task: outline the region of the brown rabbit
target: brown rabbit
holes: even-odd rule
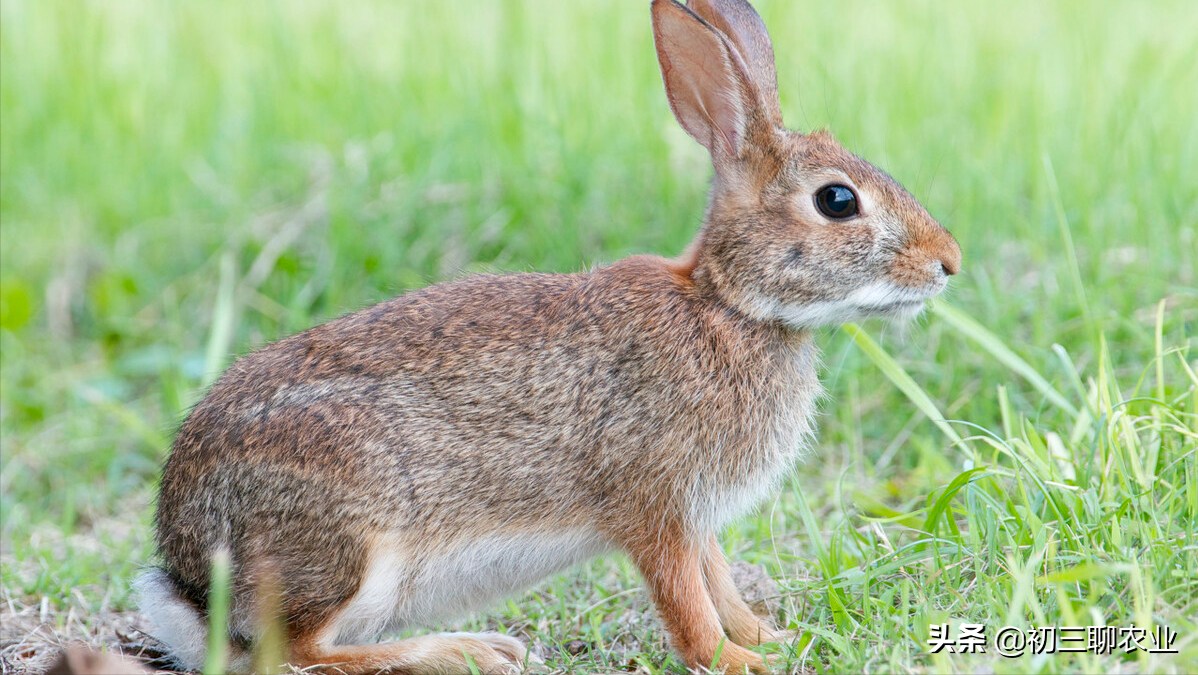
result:
[[[892,179],[821,132],[804,135],[782,127],[771,43],[761,19],[744,0],[652,0],[653,32],[670,107],[685,130],[708,149],[716,172],[702,229],[683,257],[634,256],[588,273],[483,275],[425,288],[332,321],[254,352],[233,365],[184,422],[164,471],[157,515],[157,538],[164,562],[139,580],[144,610],[185,667],[202,663],[210,567],[214,551],[228,550],[234,563],[230,633],[245,668],[245,652],[263,629],[256,620],[262,587],[276,587],[293,665],[345,672],[458,673],[466,670],[465,653],[485,672],[522,668],[528,652],[518,640],[499,634],[439,634],[371,645],[381,634],[460,615],[600,553],[621,549],[637,564],[676,649],[688,665],[738,672],[769,669],[753,646],[782,636],[753,615],[736,591],[715,533],[774,491],[811,439],[819,387],[812,329],[869,316],[912,316],[959,270],[960,251],[953,237]]]

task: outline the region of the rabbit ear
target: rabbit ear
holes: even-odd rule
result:
[[[754,8],[745,0],[687,0],[687,6],[711,25],[725,35],[746,62],[752,80],[758,89],[762,108],[773,125],[779,127],[783,125],[778,97],[775,61],[772,45],[766,26]]]
[[[677,120],[686,131],[708,149],[717,165],[724,158],[739,157],[745,138],[749,119],[759,105],[757,92],[743,58],[722,34],[693,12],[674,0],[653,0],[651,8],[655,43],[669,104]]]

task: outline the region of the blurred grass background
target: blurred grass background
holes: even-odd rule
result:
[[[89,612],[128,608],[130,575],[151,558],[149,520],[154,483],[175,426],[232,355],[412,288],[476,270],[575,271],[636,252],[678,253],[698,228],[710,170],[703,150],[678,128],[665,105],[644,2],[186,2],[6,0],[0,6],[0,435],[2,439],[3,589],[10,602]],[[961,241],[965,263],[948,299],[1080,407],[1102,403],[1094,378],[1153,388],[1172,413],[1191,395],[1198,270],[1198,14],[1189,2],[817,3],[759,0],[774,39],[783,112],[792,129],[830,128],[844,144],[899,178]],[[977,458],[946,440],[842,330],[824,336],[828,398],[817,459],[803,466],[773,515],[735,528],[726,545],[786,578],[799,566],[817,568],[797,620],[862,637],[860,645],[816,636],[815,664],[902,670],[929,666],[916,622],[823,614],[817,608],[836,599],[835,575],[871,558],[854,531],[908,526],[865,519],[919,508]],[[989,351],[934,316],[902,335],[880,324],[865,327],[946,416],[1009,436],[1056,428],[1083,465],[1099,443],[1076,428],[1099,424],[1055,407]],[[562,629],[525,628],[542,639],[568,639],[605,577],[602,564],[547,588]],[[935,557],[904,593],[924,592],[952,616],[991,617],[1011,599],[999,590],[975,607],[939,577],[959,563]],[[1181,529],[1152,535],[1196,559],[1193,517],[1184,481],[1169,486],[1153,512]],[[1176,628],[1198,586],[1192,557],[1186,567],[1156,570],[1178,584],[1146,587]],[[1163,464],[1194,481],[1193,418],[1181,415],[1178,441],[1153,431]],[[1030,547],[989,551],[991,581],[1029,562]],[[1145,487],[1128,484],[1110,508],[1124,508]],[[1080,509],[1076,517],[1118,530],[1118,521]],[[1064,659],[1036,666],[1053,671],[1097,664]],[[871,591],[853,581],[850,615]],[[967,526],[968,509],[957,503],[952,514]]]

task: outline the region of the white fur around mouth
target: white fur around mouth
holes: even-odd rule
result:
[[[826,326],[833,326],[874,316],[887,316],[903,318],[912,318],[922,310],[926,300],[936,294],[882,282],[878,282],[860,288],[839,300],[813,302],[800,305],[788,304],[776,301],[758,302],[758,308],[763,316],[776,319],[796,329],[811,329]]]
[[[876,282],[865,286],[861,287],[846,297],[844,301],[865,310],[877,308],[886,308],[897,305],[908,304],[921,304],[934,293],[930,293],[885,282]]]
[[[913,300],[909,301],[897,301],[882,305],[871,305],[859,306],[860,311],[872,314],[886,314],[901,313],[921,309],[924,305],[925,300]]]

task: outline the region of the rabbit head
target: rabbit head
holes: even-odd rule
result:
[[[806,330],[876,315],[909,318],[920,312],[925,300],[939,293],[961,266],[961,253],[956,241],[903,187],[881,170],[844,149],[827,131],[804,134],[787,130],[782,124],[772,46],[763,21],[745,0],[692,0],[685,6],[673,0],[653,0],[652,9],[655,43],[670,107],[682,127],[709,150],[715,172],[703,229],[689,251],[675,263],[676,269],[750,317]]]

